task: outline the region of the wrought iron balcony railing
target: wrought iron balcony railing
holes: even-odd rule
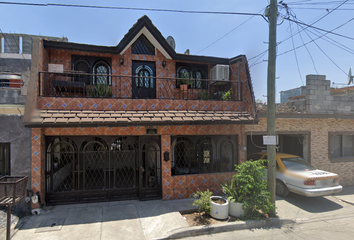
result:
[[[103,75],[66,72],[64,73],[39,72],[39,77],[38,92],[39,96],[48,97],[65,97],[104,98],[137,99],[167,99],[200,100],[214,100],[237,101],[242,101],[243,83],[236,81],[220,81],[208,79],[191,79],[138,76]]]

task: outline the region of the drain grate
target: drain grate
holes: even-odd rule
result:
[[[65,221],[65,218],[60,218],[62,219],[55,219],[43,220],[40,224],[38,228],[37,228],[35,232],[38,233],[45,232],[56,231],[60,231]]]

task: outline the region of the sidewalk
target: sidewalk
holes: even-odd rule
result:
[[[36,216],[31,216],[12,239],[17,240],[32,239],[30,240],[43,239],[92,239],[96,240],[117,239],[152,239],[179,238],[190,236],[242,229],[277,226],[287,224],[293,224],[305,221],[310,221],[316,219],[324,219],[339,216],[354,214],[354,206],[338,200],[342,198],[347,201],[354,200],[354,186],[349,187],[345,187],[341,195],[313,198],[307,198],[294,194],[290,194],[286,199],[278,198],[276,202],[278,218],[267,221],[244,221],[199,227],[189,227],[185,220],[179,213],[179,211],[193,208],[192,203],[194,199],[186,199],[166,201],[159,200],[142,202],[138,201],[126,201],[68,205],[49,207],[44,214]]]

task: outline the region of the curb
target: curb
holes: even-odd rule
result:
[[[171,231],[168,233],[168,237],[162,238],[160,239],[176,239],[189,237],[194,236],[207,235],[215,233],[226,232],[238,230],[250,229],[255,228],[263,228],[275,226],[279,226],[296,223],[295,221],[288,219],[271,218],[267,220],[254,220],[244,221],[229,223],[225,223],[214,225],[199,226],[195,227],[182,228]]]

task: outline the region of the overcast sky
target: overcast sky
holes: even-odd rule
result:
[[[231,58],[244,53],[249,61],[250,71],[256,98],[266,102],[267,63],[268,53],[255,58],[253,58],[268,49],[268,23],[260,16],[253,16],[230,14],[199,14],[137,10],[100,9],[50,6],[27,6],[0,4],[0,28],[3,33],[14,33],[36,34],[60,37],[65,36],[72,42],[109,46],[116,46],[140,16],[147,15],[161,32],[164,37],[173,36],[176,42],[176,52],[183,53],[190,48],[190,54]],[[321,37],[326,31],[309,28],[303,30],[304,25],[300,26],[283,18],[279,17],[277,31],[277,42],[280,43],[277,48],[276,85],[276,102],[281,101],[279,92],[306,85],[306,74],[317,74],[326,75],[328,80],[335,82],[334,86],[343,87],[347,80],[347,75],[350,66],[354,65],[354,0],[343,1],[319,0],[289,0],[284,2],[288,7],[279,7],[280,16],[287,16],[300,22],[310,24],[322,17],[324,17],[312,26],[329,31],[341,26],[333,32],[342,36],[329,33]],[[244,13],[263,13],[268,4],[268,0],[174,0],[127,1],[109,0],[94,1],[64,0],[43,1],[35,0],[19,0],[15,2],[40,3],[52,3],[124,7],[184,10],[233,12]],[[293,51],[293,46],[297,47],[312,40],[312,42]],[[301,30],[301,34],[294,34]]]

